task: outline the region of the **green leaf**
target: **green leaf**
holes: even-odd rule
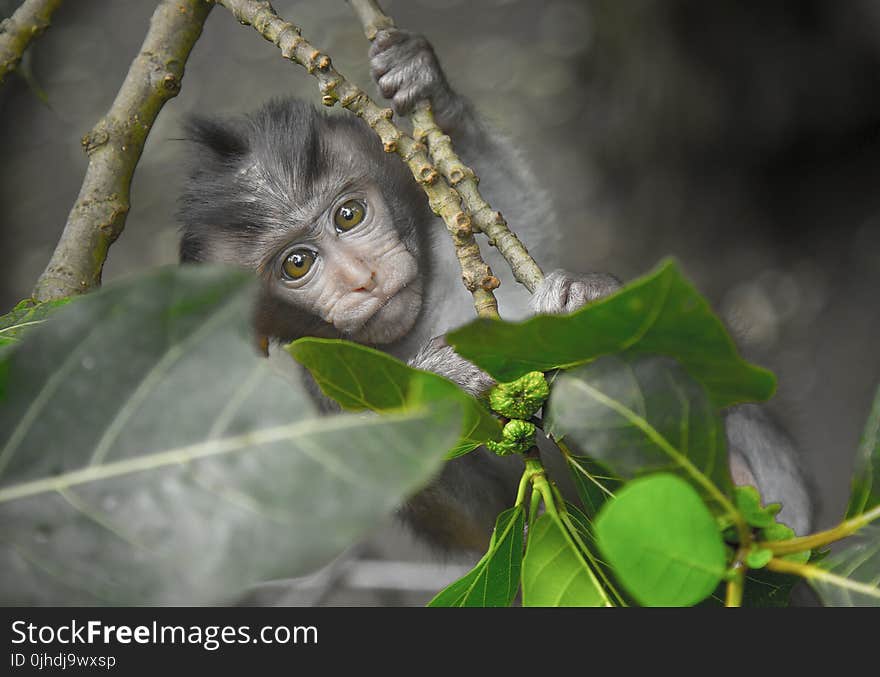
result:
[[[736,507],[749,525],[756,528],[770,527],[776,523],[776,514],[781,510],[781,504],[775,503],[762,508],[760,494],[756,488],[751,486],[738,486],[733,489]]]
[[[746,564],[752,569],[760,569],[766,566],[773,556],[773,552],[768,549],[752,548],[746,557]]]
[[[627,285],[615,294],[565,316],[538,316],[517,324],[491,319],[480,319],[447,335],[447,340],[459,354],[483,369],[499,381],[511,381],[528,372],[572,367],[604,355],[627,351],[665,355],[677,359],[691,376],[703,385],[716,407],[720,408],[743,402],[769,399],[775,388],[775,378],[771,373],[742,360],[722,323],[712,312],[707,302],[683,276],[675,263],[667,259],[653,272]]]
[[[818,595],[825,606],[880,606],[880,527],[870,525],[863,528],[855,535],[843,540],[843,546],[811,569],[812,573],[807,579]]]
[[[553,515],[545,513],[536,520],[530,532],[522,568],[523,606],[540,607],[581,606],[595,607],[612,606],[595,574],[564,528]]]
[[[613,497],[615,493],[623,484],[623,480],[615,475],[594,459],[583,456],[567,456],[568,466],[585,514],[589,521],[593,519],[607,500]]]
[[[520,576],[523,554],[523,534],[525,523],[524,509],[521,505],[502,512],[497,520],[487,553],[469,573],[440,592],[428,605],[432,607],[505,607],[510,606],[519,587]]]
[[[29,299],[23,300],[8,313],[0,317],[0,356],[6,348],[18,344],[24,334],[30,329],[40,325],[57,309],[67,304],[71,299],[66,298],[57,300],[39,303]]]
[[[498,421],[483,404],[447,379],[431,372],[415,369],[387,354],[362,345],[340,340],[312,338],[302,338],[292,343],[286,348],[294,358],[309,370],[324,394],[338,402],[344,409],[359,411],[366,409],[379,412],[392,412],[431,404],[436,401],[452,400],[458,402],[465,412],[460,440],[448,454],[450,458],[467,453],[487,441],[500,438],[501,427]]]
[[[631,481],[604,508],[593,524],[599,547],[621,583],[640,604],[648,606],[689,606],[697,603],[713,592],[726,572],[725,548],[715,520],[693,488],[678,477],[666,473]]]
[[[845,517],[850,518],[867,511],[880,504],[880,388],[878,388],[871,409],[860,443],[856,458],[852,482],[851,495]]]
[[[285,378],[275,367],[299,370],[289,358],[276,363],[258,356],[251,343],[252,278],[243,272],[204,266],[168,268],[118,283],[77,300],[28,333],[17,348],[0,358],[0,563],[0,604],[177,604],[231,601],[244,587],[261,581],[300,575],[319,567],[378,525],[406,497],[424,485],[441,468],[445,451],[456,441],[461,413],[454,401],[390,417],[367,415],[321,416],[300,378]]]
[[[672,472],[688,480],[713,507],[724,501],[720,494],[731,495],[732,487],[726,455],[726,441],[722,421],[701,387],[695,382],[673,361],[667,358],[643,356],[625,360],[616,356],[608,356],[561,375],[556,379],[546,411],[545,430],[577,447],[578,453],[594,458],[611,469],[615,474],[626,479],[661,471]]]
[[[762,541],[780,541],[789,540],[796,537],[795,531],[783,523],[776,522],[759,530],[759,539]],[[810,550],[793,553],[783,556],[782,559],[801,563],[805,563],[810,560],[811,555]]]

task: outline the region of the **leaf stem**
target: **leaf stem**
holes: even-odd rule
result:
[[[770,541],[758,543],[758,547],[770,549],[776,555],[783,555],[821,548],[851,535],[874,520],[880,518],[880,504],[868,511],[845,521],[830,529],[802,537],[798,537],[781,541]]]
[[[546,511],[556,523],[568,544],[580,559],[590,577],[595,588],[599,591],[605,606],[615,606],[609,598],[604,587],[597,578],[592,565],[584,558],[584,554],[574,540],[571,531],[567,526],[557,507],[553,489],[547,477],[540,459],[535,456],[526,456],[526,462],[527,472],[531,471],[532,488],[538,492],[543,500]]]
[[[528,464],[526,464],[526,468],[519,483],[515,505],[516,506],[524,505],[526,491],[531,481],[531,476],[533,471],[530,470]]]
[[[537,514],[540,506],[541,498],[541,494],[533,488],[531,492],[531,498],[528,519],[529,529],[531,529],[538,515]]]
[[[737,551],[733,564],[733,576],[727,583],[726,588],[725,607],[740,607],[742,603],[747,567],[743,562],[748,546],[746,548],[740,547]]]
[[[838,575],[814,565],[795,562],[783,559],[773,558],[768,563],[766,568],[775,572],[796,575],[808,580],[824,581],[834,586],[876,598],[880,597],[880,590],[875,586],[866,584]]]

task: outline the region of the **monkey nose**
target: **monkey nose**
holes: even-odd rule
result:
[[[351,286],[351,290],[355,292],[368,292],[373,290],[376,286],[376,273],[368,266],[359,261],[356,265],[354,262],[344,266],[342,272],[347,283]]]
[[[374,271],[369,271],[369,277],[359,286],[352,291],[362,292],[368,292],[373,290],[376,286],[376,275]]]

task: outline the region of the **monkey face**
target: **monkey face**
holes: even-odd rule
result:
[[[294,236],[276,250],[260,267],[271,294],[291,307],[292,312],[305,311],[331,325],[340,335],[360,342],[380,345],[394,342],[407,334],[413,327],[421,309],[422,291],[416,257],[401,239],[393,223],[393,217],[378,188],[370,185],[362,189],[350,188],[343,191],[306,227],[296,229]]]
[[[428,228],[432,220],[425,198],[402,163],[383,152],[382,145],[363,121],[347,116],[326,116],[304,102],[279,99],[242,120],[193,120],[188,129],[196,148],[192,173],[181,201],[182,230],[181,257],[183,261],[213,261],[241,266],[257,271],[265,285],[254,315],[257,332],[286,341],[305,336],[340,337],[375,345],[387,345],[403,339],[415,326],[420,314],[430,254]]]

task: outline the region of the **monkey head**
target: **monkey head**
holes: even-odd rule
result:
[[[182,222],[181,260],[227,263],[255,270],[263,283],[254,321],[259,333],[288,341],[303,336],[341,337],[372,345],[386,345],[402,339],[414,326],[421,311],[428,260],[424,223],[431,219],[425,199],[401,161],[384,154],[380,142],[362,121],[351,116],[330,116],[299,100],[273,101],[253,115],[234,120],[193,119],[188,126],[188,136],[198,147],[193,168],[178,211]]]

